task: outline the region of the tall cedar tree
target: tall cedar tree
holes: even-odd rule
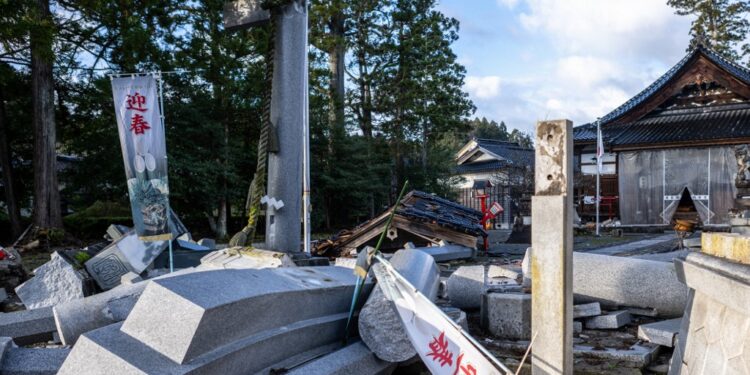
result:
[[[692,39],[690,44],[703,43],[715,50],[728,59],[739,62],[741,58],[750,57],[750,44],[745,42],[750,30],[750,22],[747,17],[750,10],[750,3],[745,0],[668,0],[669,5],[675,8],[678,15],[696,17],[691,26],[690,33]]]

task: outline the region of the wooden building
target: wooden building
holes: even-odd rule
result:
[[[687,204],[693,205],[702,224],[727,224],[729,211],[733,208],[743,174],[738,178],[738,161],[747,151],[747,146],[750,142],[750,70],[726,60],[710,49],[698,45],[666,73],[645,89],[622,105],[600,119],[605,148],[604,171],[601,178],[603,202],[602,216],[608,216],[608,204],[612,203],[623,225],[644,225],[669,224],[680,206]],[[575,145],[576,198],[581,216],[591,216],[594,207],[596,162],[596,123],[575,127],[574,141]]]

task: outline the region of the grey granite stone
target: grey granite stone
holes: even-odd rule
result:
[[[131,285],[138,282],[143,281],[143,280],[140,275],[137,274],[133,272],[129,272],[122,276],[121,277],[121,284],[124,285]]]
[[[299,321],[348,311],[349,305],[354,288],[355,278],[349,269],[337,267],[292,267],[272,269],[232,269],[200,272],[150,281],[120,330],[177,363],[184,364],[219,347],[225,346],[262,331],[290,324]],[[171,319],[162,319],[166,315]]]
[[[472,258],[474,255],[475,250],[461,245],[446,245],[444,246],[422,247],[415,247],[414,250],[422,251],[432,256],[436,262],[445,262],[453,260]]]
[[[673,319],[640,325],[638,328],[638,338],[658,345],[669,347],[673,347],[681,324],[682,318],[677,318]]]
[[[573,324],[573,332],[576,333],[581,333],[583,329],[583,323],[579,321],[574,321]]]
[[[343,267],[347,268],[354,269],[356,264],[357,259],[355,258],[350,258],[338,257],[340,258],[336,258],[334,265],[338,267]]]
[[[592,302],[592,303],[573,305],[573,319],[579,318],[596,316],[602,313],[600,305],[598,302]]]
[[[209,351],[184,363],[178,363],[171,360],[156,349],[144,344],[121,330],[121,322],[89,332],[81,336],[59,371],[60,375],[142,374],[199,375],[219,374],[226,375],[254,374],[264,369],[271,368],[297,354],[310,351],[318,347],[339,342],[343,336],[348,313],[342,313],[297,321],[286,325],[262,330],[213,348]],[[289,313],[290,309],[275,309],[278,316],[280,312]],[[226,324],[222,332],[231,331],[231,324]],[[247,316],[236,316],[232,321],[237,321]],[[299,308],[304,306],[296,304],[292,307]]]
[[[587,318],[585,321],[585,325],[587,329],[617,329],[631,322],[631,318],[630,313],[625,310],[620,310],[593,317]]]
[[[520,293],[488,293],[485,297],[482,306],[481,318],[482,323],[489,332],[496,337],[508,339],[523,340],[527,340],[531,338],[531,295]]]
[[[10,347],[3,356],[0,371],[3,375],[55,375],[58,371],[69,354],[71,349],[65,348],[24,348]]]
[[[40,308],[42,309],[25,310],[8,313],[0,313],[0,337],[11,337],[19,344],[23,344],[48,341],[55,329],[55,325],[52,307]]]
[[[139,274],[145,270],[157,257],[163,251],[168,247],[168,241],[162,241],[144,242],[140,240],[135,232],[133,230],[109,246],[85,263],[86,269],[102,289],[107,290],[112,288],[120,284],[121,277],[129,272],[133,272]]]
[[[574,345],[573,352],[577,358],[591,358],[605,360],[614,367],[643,368],[653,361],[659,353],[660,346],[646,343],[644,344],[637,344],[633,345],[629,348],[625,349],[602,348],[583,345]]]
[[[51,260],[34,270],[34,277],[20,285],[15,290],[17,295],[28,309],[35,309],[52,306],[64,302],[84,297],[84,277],[66,260],[57,252],[54,252],[51,256]]]
[[[231,269],[257,269],[264,268],[293,267],[297,266],[291,256],[286,252],[279,252],[253,248],[239,247],[234,247],[215,251],[209,253],[201,259],[201,264],[198,268]]]
[[[212,249],[216,248],[216,243],[214,239],[206,238],[202,238],[197,242],[198,244],[207,248]]]
[[[505,277],[503,275],[510,275],[513,271],[499,266],[493,265],[487,267],[486,284],[485,283],[485,266],[478,265],[476,266],[463,266],[458,268],[449,278],[447,284],[447,289],[450,301],[453,306],[464,309],[475,309],[480,307],[483,293],[488,289],[509,292],[517,292],[521,289],[516,280]]]
[[[444,306],[439,308],[451,319],[461,327],[464,331],[469,332],[467,314],[463,311],[457,308],[449,306]]]
[[[417,355],[404,329],[400,318],[394,307],[392,302],[388,301],[378,285],[360,312],[358,326],[361,339],[375,354],[378,358],[390,362],[403,362]],[[397,251],[390,260],[393,267],[417,289],[428,298],[434,301],[437,295],[439,284],[439,271],[433,257],[419,250],[407,249]],[[377,263],[375,267],[383,266]]]
[[[378,359],[362,342],[357,342],[295,368],[285,374],[290,375],[387,375],[392,373],[397,364]]]

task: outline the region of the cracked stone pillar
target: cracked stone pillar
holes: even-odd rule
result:
[[[532,198],[532,247],[531,258],[532,282],[532,326],[533,350],[531,363],[532,367],[532,374],[571,374],[573,369],[572,342],[572,309],[573,305],[572,282],[572,255],[573,250],[572,227],[573,210],[572,197],[573,137],[572,122],[564,120],[538,122],[536,128],[535,172],[535,194]]]

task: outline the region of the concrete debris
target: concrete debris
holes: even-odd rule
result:
[[[644,344],[636,344],[626,349],[601,348],[582,345],[574,345],[573,351],[576,357],[606,360],[614,365],[625,367],[638,368],[643,368],[653,361],[659,353],[660,346],[646,343]]]
[[[35,276],[16,288],[15,292],[24,304],[27,309],[35,309],[52,306],[64,302],[84,297],[84,278],[78,270],[61,255],[57,251],[51,255],[51,260],[35,269],[34,272]]]
[[[218,250],[210,253],[201,259],[201,265],[197,268],[230,269],[256,269],[265,268],[292,267],[296,266],[292,258],[289,253],[266,250],[248,247],[233,247],[226,249]]]
[[[88,332],[81,336],[60,370],[60,374],[142,373],[168,373],[173,374],[216,373],[227,374],[254,373],[294,356],[322,346],[340,342],[347,317],[348,308],[356,280],[350,270],[339,267],[299,267],[268,269],[233,269],[199,272],[151,281],[125,321]],[[372,284],[367,283],[364,292],[366,297]]]
[[[475,266],[463,266],[458,268],[449,278],[447,284],[447,290],[452,305],[459,308],[466,309],[475,309],[480,307],[482,299],[482,294],[488,289],[506,292],[520,292],[521,287],[516,280],[503,277],[501,275],[507,275],[509,270],[499,266],[493,265],[489,266],[487,272],[487,278],[488,284],[485,286],[485,267],[481,265]]]
[[[85,268],[103,290],[108,290],[120,284],[121,277],[130,271],[139,274],[145,270],[156,258],[163,251],[168,247],[168,241],[161,241],[145,242],[139,239],[136,232],[132,231],[127,234],[110,245],[85,263]]]
[[[446,245],[444,246],[420,247],[415,247],[414,250],[422,251],[432,256],[436,262],[445,262],[455,260],[471,258],[474,257],[475,249],[459,245]]]
[[[121,277],[121,285],[131,285],[135,283],[139,282],[143,280],[141,276],[133,272],[129,272],[122,276]]]
[[[587,329],[618,329],[631,322],[631,317],[628,312],[624,310],[612,312],[606,314],[588,318],[585,321],[585,325]]]
[[[391,301],[387,300],[379,286],[374,291],[361,310],[358,323],[359,331],[362,340],[378,358],[390,362],[402,362],[408,360],[417,355],[404,329],[400,318]],[[426,253],[416,250],[398,250],[390,260],[394,268],[425,296],[434,301],[437,296],[439,284],[439,271],[434,259]],[[373,267],[383,267],[379,263]]]
[[[9,347],[2,357],[2,364],[0,364],[0,373],[7,375],[56,375],[58,371],[69,354],[71,350],[68,348],[27,348]]]
[[[398,364],[381,360],[374,355],[362,342],[357,342],[295,368],[285,373],[288,375],[350,375],[354,374],[361,375],[390,375]]]
[[[483,298],[481,313],[481,322],[483,327],[496,337],[508,339],[523,340],[529,340],[531,337],[531,295],[520,293],[487,293]]]
[[[579,318],[596,316],[601,315],[602,311],[599,303],[597,302],[591,302],[593,303],[573,305],[573,319]]]
[[[638,338],[658,345],[669,347],[673,347],[681,324],[682,318],[677,318],[673,319],[640,325],[638,328]]]
[[[7,313],[0,313],[0,337],[12,337],[18,345],[23,345],[49,341],[56,329],[52,306],[38,309],[25,310]]]

